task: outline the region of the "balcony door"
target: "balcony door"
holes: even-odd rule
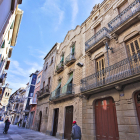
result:
[[[134,38],[126,43],[127,51],[128,51],[128,55],[129,57],[132,56],[132,61],[130,62],[131,68],[135,68],[135,67],[139,66],[140,62],[140,57],[138,59],[138,53],[140,55],[140,36],[138,36]]]
[[[119,140],[118,126],[117,124],[116,109],[115,104],[112,98],[107,98],[103,99],[100,99],[96,101],[95,106],[95,115],[96,131],[96,139],[99,140]]]
[[[105,68],[104,56],[101,57],[96,60],[96,68],[98,73],[97,76],[97,86],[99,83],[99,85],[104,83],[105,81],[105,75],[103,71]]]
[[[140,91],[136,93],[135,96],[135,101],[137,113],[138,118],[139,122],[139,126],[140,124]]]

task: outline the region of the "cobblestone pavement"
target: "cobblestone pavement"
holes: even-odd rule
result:
[[[2,122],[0,122],[0,140],[58,140],[58,139],[51,136],[46,135],[42,133],[28,129],[24,128],[18,128],[18,127],[14,125],[10,125],[10,127],[8,133],[9,134],[3,134],[4,123]]]

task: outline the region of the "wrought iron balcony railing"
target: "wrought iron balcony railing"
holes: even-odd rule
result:
[[[50,94],[50,92],[51,86],[47,86],[49,85],[46,86],[39,91],[37,93],[37,98],[42,98]]]
[[[86,51],[92,47],[94,45],[105,37],[109,38],[109,35],[110,31],[105,27],[104,27],[100,30],[87,41],[86,40],[85,47],[86,45],[85,50]]]
[[[114,29],[115,29],[130,18],[131,17],[139,11],[140,11],[140,0],[136,0],[131,4],[124,10],[112,20],[108,23],[108,25],[112,32]]]
[[[56,67],[56,72],[59,73],[63,71],[64,70],[64,66],[63,62],[60,62]]]
[[[65,61],[65,65],[68,66],[70,66],[72,64],[76,61],[75,54],[76,53],[71,53],[66,57]]]
[[[87,77],[82,79],[81,82],[81,92],[83,92],[91,90],[95,88],[103,86],[120,80],[125,79],[132,76],[139,74],[140,74],[140,53],[138,53],[123,60],[108,67]]]
[[[70,97],[67,95],[73,95],[74,93],[74,84],[69,83],[69,84],[66,85],[61,88],[57,89],[51,93],[50,100],[51,101],[55,100],[59,98],[61,99],[61,96],[63,98],[64,97],[65,99],[66,96]]]

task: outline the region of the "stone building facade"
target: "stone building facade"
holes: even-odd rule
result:
[[[61,139],[71,139],[70,135],[72,127],[72,121],[77,121],[77,124],[81,127],[82,133],[82,140],[104,140],[102,139],[111,140],[139,140],[140,138],[140,81],[140,21],[139,23],[140,15],[140,0],[105,0],[100,4],[96,4],[93,8],[90,15],[81,25],[76,27],[75,29],[68,32],[64,40],[55,51],[55,63],[48,67],[50,61],[53,54],[54,46],[45,58],[40,92],[38,94],[38,99],[36,119],[36,129]],[[50,86],[51,84],[51,90],[48,90]]]
[[[104,0],[101,4],[95,5],[91,14],[87,19],[80,27],[85,29],[84,35],[85,37],[85,55],[83,61],[84,65],[83,70],[83,77],[81,80],[81,97],[83,98],[82,109],[82,139],[86,140],[93,139],[100,140],[105,139],[136,140],[140,140],[140,116],[139,112],[140,100],[140,57],[140,35],[139,37],[140,29],[140,25],[139,21],[140,15],[140,0]]]
[[[40,89],[37,93],[37,106],[35,119],[34,128],[32,128],[38,131],[45,132],[47,131],[48,120],[49,110],[49,96],[51,92],[52,88],[52,85],[54,81],[53,80],[54,69],[56,56],[57,49],[59,48],[59,43],[56,43],[53,47],[45,57],[44,59],[44,63],[42,75],[40,87]]]
[[[77,121],[78,125],[82,126],[82,99],[77,96],[80,94],[80,80],[82,77],[82,65],[81,63],[80,63],[83,58],[84,53],[84,34],[83,36],[84,30],[79,26],[78,25],[75,29],[68,32],[64,40],[60,45],[59,49],[57,52],[56,58],[54,75],[53,79],[53,83],[52,92],[50,96],[49,117],[47,132],[47,133],[57,137],[59,138],[70,139],[70,136],[72,128],[72,121],[75,120]],[[81,66],[77,66],[80,65],[81,64]]]

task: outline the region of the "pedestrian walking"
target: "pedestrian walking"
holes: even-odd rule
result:
[[[81,140],[81,128],[77,125],[76,121],[73,121],[72,131],[71,138],[72,136],[72,140]]]
[[[5,127],[3,133],[7,134],[9,127],[11,123],[10,122],[8,118],[5,122]]]
[[[22,119],[20,119],[19,123],[18,121],[18,126],[21,127]]]

